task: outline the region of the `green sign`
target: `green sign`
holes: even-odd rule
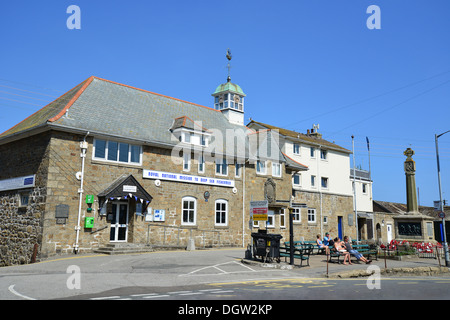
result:
[[[86,195],[86,203],[89,204],[93,204],[94,202],[94,195]]]
[[[85,220],[85,226],[83,227],[88,228],[93,228],[94,226],[94,217],[86,217]]]

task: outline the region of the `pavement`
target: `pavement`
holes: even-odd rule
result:
[[[215,249],[188,251],[184,250],[112,255],[98,254],[84,254],[53,257],[33,264],[5,267],[0,268],[0,299],[56,299],[87,295],[125,295],[128,291],[134,294],[153,292],[205,289],[208,285],[220,283],[231,283],[280,279],[301,279],[308,278],[313,281],[329,278],[345,278],[366,277],[377,271],[383,276],[429,276],[450,278],[449,268],[439,266],[439,260],[431,258],[419,258],[415,257],[401,261],[386,260],[382,257],[369,264],[355,262],[351,265],[328,263],[325,255],[311,255],[310,266],[299,267],[300,260],[295,260],[295,266],[291,265],[282,258],[280,263],[266,263],[245,258],[245,248],[222,248]],[[76,283],[81,283],[78,289]]]
[[[255,266],[266,268],[285,269],[294,271],[301,270],[303,276],[315,277],[338,278],[347,278],[366,277],[371,275],[379,269],[380,275],[391,276],[432,276],[445,275],[450,276],[450,269],[446,267],[444,259],[430,258],[420,258],[416,256],[409,256],[405,257],[401,260],[386,259],[378,256],[378,260],[374,260],[369,264],[358,261],[352,258],[352,265],[334,262],[328,263],[325,255],[311,255],[309,261],[309,267],[304,260],[300,267],[300,260],[294,258],[294,265],[289,264],[289,258],[286,259],[282,258],[280,263],[274,262],[263,262],[258,259],[242,259],[243,263]]]

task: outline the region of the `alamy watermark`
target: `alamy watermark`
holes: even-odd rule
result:
[[[254,164],[259,160],[263,161],[268,160],[278,163],[283,161],[281,154],[280,147],[279,134],[277,130],[264,130],[256,132],[246,128],[229,128],[224,130],[216,129],[203,129],[201,121],[195,121],[193,128],[189,129],[184,128],[180,129],[176,129],[172,131],[172,141],[177,141],[171,152],[171,159],[173,163],[179,165],[190,159],[191,153],[198,162],[200,158],[204,162],[214,162],[217,164],[231,164],[235,163],[241,165],[248,161],[250,164]],[[189,155],[186,159],[183,155]]]
[[[366,22],[366,24],[367,28],[371,30],[376,29],[381,29],[381,10],[379,6],[375,5],[371,5],[367,8],[366,12],[367,14],[371,14],[368,18]]]
[[[74,29],[81,29],[81,10],[79,6],[75,5],[71,5],[67,7],[66,13],[71,15],[67,18],[66,23],[67,28],[71,30]]]
[[[367,268],[366,273],[371,274],[368,278],[366,282],[366,285],[369,290],[377,289],[381,289],[381,268],[375,265],[371,265]]]
[[[66,273],[70,274],[70,275],[67,280],[66,283],[67,288],[71,290],[76,289],[78,290],[81,289],[81,270],[79,266],[75,265],[71,265],[67,267]]]

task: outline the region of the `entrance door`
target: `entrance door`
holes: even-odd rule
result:
[[[127,242],[128,218],[128,203],[121,203],[117,202],[112,204],[112,212],[113,216],[111,221],[110,240],[112,242]]]
[[[338,236],[341,241],[343,238],[343,232],[342,228],[343,230],[342,219],[343,217],[342,216],[338,216]]]
[[[390,243],[392,239],[392,226],[391,224],[387,224],[387,237],[388,243]]]

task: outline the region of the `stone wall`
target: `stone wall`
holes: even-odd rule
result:
[[[163,209],[166,213],[166,221],[156,223],[150,229],[144,218],[135,214],[135,200],[128,200],[128,242],[144,244],[186,244],[190,235],[194,238],[196,247],[208,247],[218,245],[220,236],[220,245],[244,247],[251,242],[251,233],[258,229],[249,225],[250,200],[265,200],[265,185],[269,179],[275,186],[275,199],[268,207],[276,212],[274,227],[269,232],[282,234],[285,242],[289,237],[289,215],[285,214],[285,226],[280,225],[280,209],[286,208],[292,196],[292,171],[282,166],[282,177],[272,177],[271,162],[267,162],[267,174],[261,175],[256,173],[254,164],[247,163],[241,177],[235,177],[235,168],[233,164],[228,165],[228,175],[219,178],[234,180],[237,192],[233,192],[233,188],[167,181],[163,181],[157,186],[154,179],[143,179],[143,169],[182,173],[182,164],[172,162],[171,150],[150,146],[143,146],[143,159],[142,166],[93,160],[93,136],[87,136],[88,147],[85,161],[84,190],[81,208],[81,228],[79,236],[79,252],[90,251],[110,243],[110,223],[105,216],[100,216],[98,195],[124,174],[132,174],[153,199],[150,205],[152,209]],[[0,208],[2,216],[0,225],[8,241],[16,241],[20,237],[28,237],[26,254],[20,254],[20,248],[9,254],[16,263],[27,263],[30,259],[30,248],[37,241],[39,245],[39,255],[43,258],[54,255],[72,253],[75,244],[79,205],[79,193],[80,182],[76,177],[76,173],[81,170],[80,145],[83,135],[52,131],[0,146],[0,160],[8,164],[8,170],[0,173],[0,179],[4,179],[36,173],[36,187],[42,197],[36,202],[31,202],[24,215],[17,210],[17,192],[1,195],[4,203]],[[328,231],[337,236],[337,216],[343,216],[345,234],[355,238],[355,228],[348,225],[348,215],[352,213],[352,197],[322,194],[322,217],[320,213],[320,198],[318,193],[296,192],[294,202],[306,203],[309,208],[315,208],[317,213],[317,223],[307,223],[307,209],[302,209],[302,221],[294,225],[296,239],[315,240],[315,235]],[[195,197],[197,205],[197,215],[196,224],[192,226],[182,226],[182,197]],[[228,200],[228,220],[226,225],[215,225],[215,202],[220,199]],[[206,162],[204,173],[198,173],[196,160],[192,157],[190,170],[187,174],[216,178],[214,162]],[[68,218],[56,219],[57,205],[68,205]],[[86,195],[95,195],[92,212],[87,212]],[[83,228],[86,217],[94,217],[94,228]],[[15,235],[5,229],[8,223],[14,225]],[[184,228],[167,228],[164,237],[164,229],[157,224]],[[325,225],[320,220],[325,215],[329,218]],[[207,190],[210,195],[208,200],[203,196]],[[260,223],[260,228],[265,228],[265,223]],[[14,150],[7,154],[5,150]]]
[[[8,143],[0,146],[0,162],[2,166],[0,173],[0,180],[35,174],[35,187],[26,189],[14,190],[0,192],[0,266],[30,263],[32,258],[35,244],[37,244],[37,258],[40,254],[42,239],[42,227],[44,214],[46,206],[46,189],[49,152],[48,148],[50,137],[50,133],[43,133],[28,138]],[[21,196],[28,197],[28,204],[24,204],[21,200]]]

